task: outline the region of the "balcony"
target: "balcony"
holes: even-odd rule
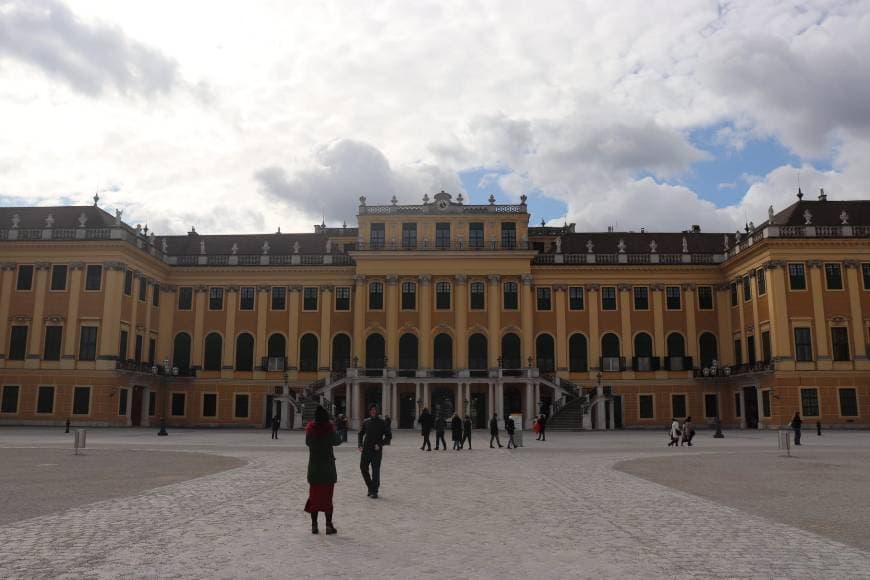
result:
[[[664,358],[665,364],[665,369],[671,371],[687,371],[692,369],[693,363],[692,357],[678,356],[670,356]]]
[[[648,357],[632,357],[632,370],[639,372],[649,372],[658,371],[660,368],[660,357]]]
[[[625,357],[600,357],[600,369],[604,372],[621,372],[626,370]]]
[[[285,357],[262,357],[261,362],[261,370],[269,372],[282,372],[286,370],[287,366]]]
[[[452,240],[448,241],[425,241],[414,243],[396,241],[392,242],[358,242],[354,251],[397,251],[401,252],[430,251],[442,252],[449,251],[504,251],[531,250],[531,244],[526,241],[512,241],[508,240],[500,241],[491,240],[480,243],[460,240]]]
[[[757,362],[727,366],[722,366],[714,365],[694,370],[693,374],[695,378],[706,379],[720,379],[738,375],[742,375],[754,373],[767,373],[775,371],[775,363],[772,361],[755,361]]]

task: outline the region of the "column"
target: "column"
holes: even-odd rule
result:
[[[566,328],[566,301],[567,287],[563,284],[554,286],[556,314],[556,341],[555,350],[557,375],[560,376],[566,375],[568,371],[568,342]]]
[[[487,426],[489,420],[492,416],[495,411],[496,406],[494,400],[494,390],[492,382],[488,382],[487,385],[488,390],[487,403],[486,407],[487,409]]]
[[[758,302],[760,298],[757,294],[758,285],[757,287],[756,270],[752,271],[750,281],[756,281],[752,288],[752,298],[751,302],[752,306],[752,311],[754,335],[754,352],[753,354],[756,361],[762,361],[762,346],[760,324],[758,308]]]
[[[455,286],[456,290],[454,294],[455,298],[454,311],[455,318],[456,354],[455,368],[460,369],[468,369],[468,359],[467,348],[468,344],[467,335],[467,313],[468,309],[467,302],[468,293],[467,288],[467,276],[463,274],[455,275]]]
[[[534,401],[533,411],[533,415],[539,414],[540,410],[541,396],[540,383],[536,382],[533,389],[534,394],[533,403]]]
[[[605,400],[603,394],[604,393],[602,384],[598,384],[596,387],[596,395],[597,395],[595,403],[596,409],[596,417],[595,430],[606,430],[606,420],[605,415],[606,409]],[[662,294],[659,291],[659,296]]]
[[[160,288],[165,295],[162,297],[159,308],[158,337],[157,356],[158,360],[166,359],[172,361],[172,343],[173,317],[177,302],[176,286],[162,285]]]
[[[300,302],[300,296],[302,292],[302,286],[298,285],[290,285],[289,290],[288,315],[288,331],[286,368],[290,371],[296,371],[299,358],[298,347],[299,349],[299,324]],[[350,399],[348,390],[348,402]]]
[[[419,331],[420,365],[420,369],[428,369],[432,368],[432,340],[431,333],[432,325],[431,321],[432,305],[432,297],[431,276],[427,274],[419,276],[421,300],[419,313],[420,327]]]
[[[422,400],[422,385],[419,383],[415,383],[415,407],[416,413],[415,417],[418,418],[420,413],[425,405]]]
[[[505,411],[504,410],[503,385],[502,381],[498,381],[495,385],[496,394],[497,412],[499,416],[499,428],[502,429],[504,428]]]
[[[10,333],[9,326],[9,313],[11,304],[12,290],[14,280],[17,267],[15,263],[7,262],[0,265],[0,273],[2,273],[2,280],[0,280],[0,361],[5,365],[6,354],[8,353],[7,342]]]
[[[262,358],[266,356],[267,350],[267,345],[266,330],[268,314],[270,306],[270,299],[271,287],[266,285],[258,285],[255,303],[257,322],[255,340],[254,362],[255,366],[260,364]],[[233,350],[235,347],[235,336],[227,336],[224,341],[233,340]]]
[[[121,304],[123,293],[124,272],[126,268],[125,264],[121,262],[108,262],[104,264],[105,280],[103,291],[104,296],[102,318],[100,323],[97,368],[108,369],[114,369],[116,361],[120,326]]]
[[[500,283],[500,275],[488,275],[488,288],[487,305],[486,303],[488,318],[488,367],[491,369],[498,367],[498,359],[500,356],[500,344],[501,340],[500,331],[500,314],[501,310]],[[501,410],[497,411],[501,416]]]
[[[661,284],[654,284],[649,287],[652,293],[653,305],[654,341],[654,350],[655,356],[667,356],[665,342],[663,316],[663,300],[664,286]],[[603,423],[603,414],[598,417]]]
[[[148,354],[150,339],[153,297],[155,291],[158,291],[158,287],[155,280],[147,279],[146,297],[145,306],[145,318],[143,336],[143,345],[142,360],[148,363]],[[157,355],[155,351],[155,360]]]
[[[382,381],[381,384],[381,414],[385,416],[390,414],[391,404],[391,385],[389,381]]]
[[[740,341],[741,357],[744,363],[748,363],[748,343],[747,336],[748,334],[744,309],[744,301],[742,287],[742,277],[737,277],[734,282],[737,286],[738,298],[738,309],[739,331],[741,339]],[[731,339],[733,343],[733,335]]]
[[[590,284],[585,286],[587,301],[586,305],[589,317],[589,341],[588,339],[590,377],[594,377],[596,373],[600,370],[600,354],[601,338],[599,334],[599,317],[598,317],[600,305],[599,292],[600,285],[596,284]]]
[[[772,355],[778,369],[789,370],[794,368],[794,363],[791,353],[791,335],[789,324],[788,308],[785,281],[785,266],[783,261],[770,261],[765,266],[770,273],[768,280],[768,300],[769,316],[771,323],[771,341]]]
[[[81,262],[75,262],[70,265],[69,299],[64,328],[63,346],[60,367],[66,369],[72,369],[75,365],[75,355],[79,308],[82,285],[83,272],[85,265]],[[9,315],[0,312],[4,321]]]
[[[236,317],[239,286],[227,286],[225,290],[225,328],[223,345],[222,364],[222,377],[231,379],[235,361],[236,329]],[[262,358],[258,354],[260,349],[259,324],[258,325],[258,334],[255,341],[254,370],[258,369]],[[282,420],[285,413],[282,413]]]
[[[133,359],[135,351],[135,344],[138,333],[137,329],[139,305],[138,297],[139,287],[145,283],[144,277],[139,273],[133,272],[132,291],[130,298],[131,309],[130,320],[130,326],[129,335],[126,346],[127,352],[118,354],[123,359]],[[144,336],[143,338],[143,348],[144,346]]]
[[[385,300],[386,312],[386,355],[388,359],[387,366],[394,368],[399,368],[398,342],[398,315],[399,307],[398,276],[389,274],[386,278]]]
[[[729,294],[730,288],[728,283],[715,285],[714,287],[716,291],[716,307],[718,315],[718,359],[720,367],[731,365],[735,363],[735,359],[733,351],[733,335],[731,327],[730,301]]]
[[[631,358],[633,355],[634,343],[631,331],[631,319],[630,319],[632,307],[631,300],[631,285],[622,283],[617,285],[619,296],[620,325],[621,341],[620,354],[627,359],[627,364],[626,368],[630,369],[625,376],[627,378],[634,377],[633,370],[631,368]]]
[[[428,382],[423,382],[423,406],[428,408],[434,412],[431,405],[429,385]]]
[[[522,276],[521,301],[522,350],[522,357],[521,366],[525,366],[531,356],[534,366],[534,332],[533,319],[535,308],[532,286],[533,279],[531,275],[527,274]]]
[[[531,419],[537,414],[535,405],[534,396],[534,392],[533,385],[527,381],[526,386],[526,396],[525,415],[526,425],[529,426],[531,425]]]
[[[399,400],[398,402],[398,384],[392,381],[391,386],[391,411],[392,409],[391,415],[393,418],[396,426],[398,429]]]
[[[693,361],[693,365],[700,367],[700,362],[698,358],[698,347],[699,343],[697,334],[696,323],[696,284],[682,284],[684,295],[686,318],[686,330],[687,338],[686,342],[687,356],[691,357]]]
[[[333,285],[324,285],[320,287],[320,311],[321,317],[320,342],[318,351],[319,365],[319,369],[318,378],[329,378],[331,352],[331,319],[333,307]]]
[[[859,272],[860,264],[854,260],[844,260],[844,266],[846,273],[846,281],[849,298],[850,308],[850,328],[852,335],[852,340],[853,358],[856,362],[856,367],[864,366],[863,364],[856,361],[867,361],[867,355],[866,346],[864,338],[864,320],[862,315],[861,302],[861,294],[862,290]]]
[[[354,312],[353,316],[354,320],[353,331],[353,345],[351,358],[357,358],[360,365],[365,365],[364,361],[359,360],[364,350],[363,346],[365,329],[365,313],[366,305],[365,301],[366,295],[365,289],[366,277],[361,275],[355,275],[353,278],[355,284],[354,289],[354,302],[353,306]]]
[[[48,277],[51,265],[49,263],[41,262],[36,264],[35,269],[36,273],[33,314],[30,331],[29,342],[25,365],[28,368],[39,368],[42,351],[42,339],[45,325],[44,314],[45,298],[48,285]]]
[[[352,383],[352,399],[348,406],[349,411],[348,415],[349,421],[353,429],[359,429],[361,425],[361,421],[359,420],[360,402],[360,384],[355,379]]]
[[[828,370],[832,368],[832,361],[829,348],[823,298],[824,294],[824,286],[822,280],[822,262],[818,260],[809,260],[807,264],[809,271],[811,298],[813,303],[814,333],[813,338],[818,370]]]

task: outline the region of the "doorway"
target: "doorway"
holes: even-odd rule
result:
[[[448,422],[454,413],[455,407],[455,398],[452,390],[444,387],[434,388],[431,395],[432,405],[432,411],[436,418],[440,414]]]
[[[398,427],[402,429],[414,429],[416,402],[414,393],[402,393],[399,397],[399,416]]]
[[[137,427],[141,425],[143,402],[143,397],[144,387],[140,386],[134,386],[132,391],[131,412],[131,426]]]
[[[757,391],[756,387],[752,386],[743,388],[744,410],[745,420],[747,429],[758,429],[758,406]]]
[[[272,415],[273,407],[274,395],[267,395],[266,400],[264,416],[264,428],[271,428]]]
[[[486,401],[487,395],[484,393],[472,393],[470,399],[470,413],[473,427],[477,429],[483,429],[487,427]]]
[[[613,396],[614,416],[614,429],[623,429],[623,414],[622,395],[617,395]]]

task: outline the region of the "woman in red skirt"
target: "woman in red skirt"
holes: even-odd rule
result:
[[[305,511],[311,513],[312,534],[318,534],[318,512],[324,512],[326,519],[326,535],[338,532],[332,524],[333,508],[333,492],[337,477],[333,447],[341,443],[327,412],[322,406],[318,406],[315,413],[315,419],[306,425],[306,444],[310,450],[307,477],[310,486],[308,499],[305,506]]]

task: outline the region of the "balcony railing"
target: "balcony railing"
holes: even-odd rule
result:
[[[285,357],[262,357],[261,364],[261,370],[269,372],[281,372],[285,371],[287,366]]]
[[[625,357],[600,357],[600,369],[604,372],[620,372],[626,370]]]
[[[448,242],[421,241],[415,244],[399,242],[357,242],[355,251],[485,251],[501,251],[528,250],[532,247],[528,241],[498,241],[492,240],[481,243],[471,243],[467,241],[452,240]]]
[[[694,369],[694,378],[725,378],[736,375],[740,375],[752,373],[773,372],[776,364],[772,361],[757,361],[755,362],[736,365],[724,366],[715,366]]]

